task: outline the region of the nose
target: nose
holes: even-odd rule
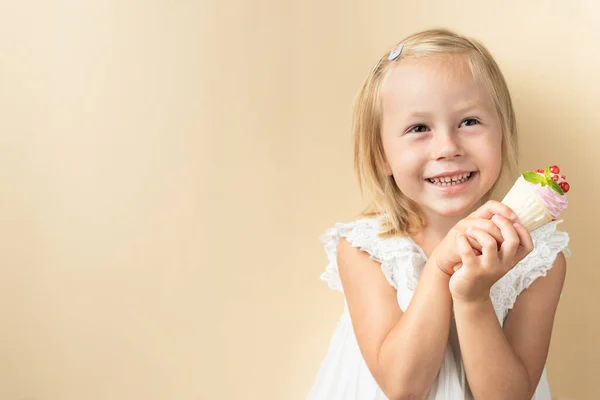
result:
[[[430,153],[433,160],[451,159],[462,155],[463,152],[457,136],[457,132],[451,129],[443,129],[434,132],[432,141],[430,145],[431,149]]]

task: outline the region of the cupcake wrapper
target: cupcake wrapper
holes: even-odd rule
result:
[[[517,222],[522,225],[530,232],[540,227],[553,220],[552,216],[541,198],[532,187],[532,185],[520,177],[513,186],[502,201],[502,203],[510,207],[518,216]]]

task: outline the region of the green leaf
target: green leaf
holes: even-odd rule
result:
[[[522,174],[522,175],[525,180],[531,183],[538,184],[542,184],[543,187],[546,180],[542,175],[541,177],[538,173],[531,171],[527,171]]]
[[[561,195],[564,195],[564,192],[560,186],[553,180],[549,180],[548,183],[550,187]]]
[[[545,175],[546,179],[550,180],[550,167],[547,167],[545,170]]]

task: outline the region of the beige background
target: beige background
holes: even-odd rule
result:
[[[377,2],[270,1],[0,1],[0,400],[304,399],[310,388],[342,308],[342,297],[318,280],[327,260],[317,237],[333,222],[352,219],[362,206],[351,165],[350,104],[363,78],[383,51],[407,33],[441,25],[481,39],[497,57],[511,87],[522,133],[521,168],[530,169],[558,163],[573,187],[562,228],[572,233],[568,278],[556,321],[548,368],[556,399],[600,399],[600,326],[596,307],[600,300],[600,276],[593,237],[600,221],[596,209],[600,198],[593,172],[600,170],[599,137],[600,3],[590,0],[555,1],[381,1]]]

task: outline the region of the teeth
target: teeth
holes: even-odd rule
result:
[[[449,177],[433,178],[429,179],[430,182],[441,186],[450,186],[462,183],[469,179],[471,175],[471,173],[466,173],[460,175]]]

